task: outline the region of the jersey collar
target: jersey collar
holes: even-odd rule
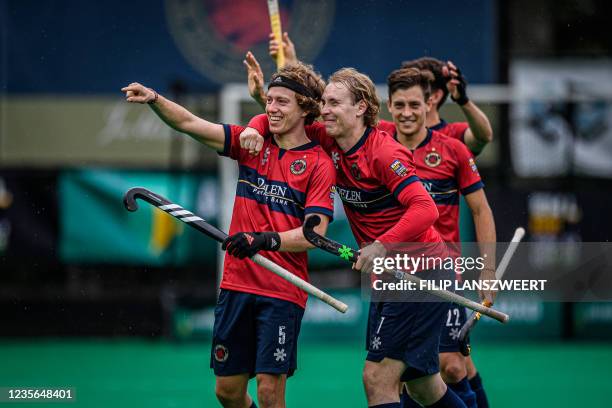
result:
[[[421,148],[428,144],[431,140],[434,128],[433,127],[427,129],[427,135],[426,137],[414,150]],[[393,138],[397,141],[399,142],[397,134],[397,131],[395,131],[393,135]]]
[[[442,119],[439,120],[441,121],[437,124],[429,128],[429,129],[438,131],[439,130],[443,128],[447,125],[446,121]]]
[[[419,144],[415,150],[425,146],[426,145],[431,141],[432,137],[433,130],[431,129],[427,129],[427,135],[425,139]]]
[[[280,148],[276,142],[276,141],[273,136],[272,136],[271,140],[272,144],[279,148],[280,150],[297,151],[302,151],[307,150],[314,147],[318,145],[319,144],[315,141],[311,141],[305,144],[289,149]]]
[[[367,127],[364,133],[357,143],[350,149],[345,153],[346,156],[350,155],[356,152],[365,142],[372,131],[372,127]]]

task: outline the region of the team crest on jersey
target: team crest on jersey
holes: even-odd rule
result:
[[[267,54],[269,25],[263,24],[252,24],[253,21],[267,21],[269,17],[265,2],[255,2],[251,0],[235,0],[231,2],[216,0],[165,0],[167,25],[177,47],[186,60],[203,76],[216,83],[240,82],[244,80],[244,70],[241,63],[247,50],[252,50],[255,55]],[[292,39],[300,44],[300,58],[306,61],[313,61],[326,42],[334,22],[335,0],[295,0],[288,2],[280,2],[280,15],[284,26],[290,22],[290,34]],[[272,59],[263,57],[260,61],[264,72],[272,72],[274,68]],[[318,29],[312,30],[311,21],[316,21]]]
[[[395,160],[390,166],[391,170],[399,176],[402,177],[406,176],[408,172],[408,170],[399,160]]]
[[[356,180],[360,180],[361,178],[361,173],[359,168],[357,164],[355,163],[354,162],[351,166],[350,171],[352,175]]]
[[[219,344],[217,344],[214,349],[214,357],[216,361],[221,362],[225,362],[227,359],[229,355],[227,348],[223,345]]]
[[[474,173],[478,173],[478,171],[477,167],[473,158],[470,158],[469,160],[469,164],[471,168]]]
[[[439,166],[442,160],[442,158],[440,154],[434,150],[433,150],[426,155],[424,159],[425,164],[430,167],[435,167]]]
[[[305,160],[301,159],[297,159],[291,163],[290,168],[291,173],[295,175],[300,175],[305,172],[307,165]]]

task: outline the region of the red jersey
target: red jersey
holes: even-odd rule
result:
[[[468,122],[458,122],[448,123],[442,119],[438,124],[429,128],[430,129],[441,133],[450,138],[456,139],[465,144],[465,133],[469,126]],[[395,133],[396,129],[394,122],[380,120],[377,128],[386,132],[392,135]]]
[[[464,144],[439,132],[429,129],[424,141],[412,151],[416,167],[416,173],[436,204],[439,212],[439,217],[435,225],[445,242],[456,243],[460,242],[459,233],[459,194],[467,195],[484,187],[472,154]],[[397,141],[395,126],[392,122],[386,122],[381,126],[386,132],[391,132]]]
[[[459,140],[461,143],[465,144],[465,133],[469,126],[468,122],[456,122],[448,123],[442,119],[437,125],[430,127],[430,129],[441,133],[451,138]]]
[[[271,231],[282,232],[300,227],[303,223],[305,216],[310,213],[317,213],[333,217],[333,187],[335,180],[335,172],[331,160],[315,141],[289,150],[280,148],[272,137],[266,140],[260,153],[254,157],[240,147],[239,136],[245,127],[224,125],[225,135],[225,146],[221,155],[227,156],[237,161],[239,166],[239,175],[229,234],[245,231]],[[247,259],[241,260],[235,257],[226,255],[224,261],[224,270],[221,284],[221,288],[277,298],[289,301],[305,307],[307,294],[285,280]],[[306,252],[290,252],[260,251],[259,253],[303,279],[308,281]]]
[[[346,152],[342,151],[333,138],[327,135],[323,124],[316,122],[305,129],[310,139],[319,141],[322,147],[330,156],[337,171],[336,190],[342,200],[353,233],[360,246],[378,239],[384,242],[441,242],[440,234],[429,224],[419,228],[419,218],[411,220],[417,230],[415,234],[400,236],[393,229],[406,212],[411,198],[423,190],[416,175],[412,154],[388,134],[369,127],[356,145]],[[259,131],[261,135],[266,135],[269,129],[266,115],[258,115],[250,121],[249,126]]]

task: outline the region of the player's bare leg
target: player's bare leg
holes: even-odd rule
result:
[[[262,373],[256,375],[257,383],[257,396],[258,402],[261,408],[285,408],[285,389],[287,377],[286,374],[279,375],[267,374],[260,374]]]
[[[399,402],[398,390],[400,385],[400,378],[406,367],[402,361],[386,358],[379,362],[366,361],[363,372],[363,381],[369,407],[378,405]]]
[[[215,390],[217,398],[224,408],[249,408],[252,404],[252,400],[247,391],[247,387],[249,376],[247,373],[230,376],[216,376],[216,388]]]
[[[458,352],[453,352],[449,353],[439,353],[440,363],[440,373],[445,383],[457,383],[467,376],[465,357]]]

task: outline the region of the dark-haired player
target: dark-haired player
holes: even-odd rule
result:
[[[467,82],[460,70],[450,61],[446,63],[431,57],[423,57],[415,60],[403,62],[401,67],[415,68],[432,72],[434,76],[431,95],[432,105],[427,117],[426,127],[438,131],[450,137],[462,141],[476,155],[480,154],[484,147],[493,140],[493,134],[491,125],[487,117],[467,95]],[[449,95],[461,108],[467,122],[447,122],[442,119],[439,112]]]
[[[431,83],[434,78],[431,72],[414,68],[402,68],[391,73],[388,78],[388,108],[393,118],[393,126],[387,125],[387,130],[401,143],[413,152],[417,174],[436,203],[440,216],[435,225],[446,243],[451,243],[456,256],[460,256],[459,239],[459,197],[463,195],[473,215],[478,241],[481,245],[482,255],[486,254],[485,269],[482,273],[483,279],[494,279],[494,262],[495,256],[494,245],[496,238],[494,219],[485,195],[482,182],[472,155],[464,144],[426,127],[426,118],[431,107]],[[476,407],[476,396],[470,386],[467,376],[465,357],[461,354],[458,333],[465,319],[465,309],[453,304],[449,309],[441,339],[440,350],[441,371],[444,380],[463,400],[468,407]],[[492,293],[480,294],[492,304]]]
[[[324,220],[320,232],[324,233],[333,214],[333,198],[330,194],[335,181],[335,173],[331,159],[319,146],[307,138],[304,127],[319,115],[324,82],[309,66],[299,63],[286,66],[273,75],[266,97],[266,113],[272,135],[263,145],[260,154],[252,155],[240,148],[239,137],[244,127],[211,123],[192,114],[185,109],[135,82],[124,88],[128,102],[148,103],[158,116],[171,127],[190,136],[238,162],[239,175],[229,237],[222,245],[229,252],[225,258],[221,290],[215,311],[211,364],[216,376],[216,395],[224,407],[248,408],[256,406],[246,391],[249,377],[257,376],[257,400],[262,407],[279,408],[285,406],[285,382],[297,367],[297,341],[307,297],[306,293],[247,259],[258,252],[304,279],[308,280],[306,250],[312,246],[303,237],[301,226],[305,218],[316,213]]]

